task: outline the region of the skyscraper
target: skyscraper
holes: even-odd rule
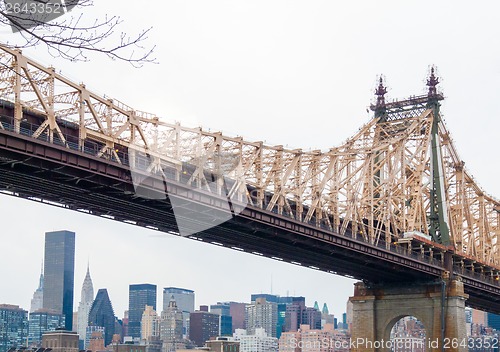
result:
[[[219,336],[232,336],[233,331],[232,324],[232,318],[230,314],[230,303],[220,303],[210,306],[210,313],[214,313],[219,315]]]
[[[135,338],[141,338],[141,324],[142,316],[146,306],[151,306],[156,311],[157,289],[156,285],[148,284],[133,284],[129,286],[129,309],[128,332],[128,336]]]
[[[104,338],[105,346],[107,346],[111,343],[113,336],[115,332],[115,317],[113,308],[108,294],[107,289],[99,289],[90,311],[89,314],[88,327],[104,327]]]
[[[297,297],[297,299],[290,304],[286,305],[284,331],[291,331],[289,332],[297,331],[299,327],[306,324],[310,326],[310,329],[315,330],[321,329],[322,319],[322,313],[317,309],[319,306],[316,301],[314,307],[305,307],[305,299],[302,297]]]
[[[178,308],[182,311],[183,315],[183,336],[187,338],[189,326],[189,314],[195,311],[195,296],[194,291],[188,289],[172,287],[168,287],[163,289],[163,310],[165,310],[169,305],[172,295],[176,303]]]
[[[183,339],[183,333],[184,329],[183,324],[183,312],[177,307],[177,303],[172,295],[169,302],[169,306],[161,312],[160,325],[160,337],[162,352],[171,352],[186,348],[186,342],[189,342]]]
[[[92,280],[90,275],[89,264],[88,266],[86,275],[82,286],[81,295],[81,300],[78,307],[78,330],[79,340],[85,341],[86,337],[86,329],[88,325],[88,319],[91,307],[94,300],[94,292]],[[80,348],[84,349],[83,348],[83,343],[81,343]]]
[[[42,308],[43,308],[43,289],[44,283],[43,266],[43,262],[42,264],[42,268],[39,280],[39,285],[35,292],[34,293],[31,302],[30,312],[34,312]]]
[[[65,231],[46,232],[45,239],[44,280],[43,293],[43,308],[53,310],[65,316],[65,327],[67,331],[72,331],[73,309],[74,277],[75,238],[75,232]]]
[[[160,328],[160,340],[167,342],[181,341],[183,338],[183,316],[182,312],[178,307],[176,302],[173,296],[169,302],[169,306],[161,313]]]
[[[28,331],[28,312],[18,306],[4,304],[0,304],[0,352],[6,352],[12,347],[19,347],[24,345]]]
[[[296,305],[303,306],[303,308],[297,307],[291,309],[294,310],[295,308],[296,317],[296,329],[303,322],[302,309],[305,309],[305,297],[296,297],[290,296],[282,297],[278,295],[268,294],[264,294],[251,294],[251,301],[255,302],[257,298],[265,298],[267,302],[277,303],[278,315],[277,326],[277,330],[276,337],[279,339],[283,331],[290,331],[290,329],[287,329],[287,315],[288,317],[288,323],[290,323],[290,305]]]
[[[40,309],[36,311],[29,314],[29,328],[28,341],[31,346],[40,346],[42,341],[42,337],[44,333],[55,331],[57,329],[65,326],[65,317],[63,314],[50,310],[44,309]]]
[[[321,314],[321,322],[322,328],[327,324],[333,324],[333,325],[336,329],[335,318],[333,314],[329,314],[329,310],[326,303],[324,303],[323,308]]]
[[[236,329],[246,329],[245,320],[245,311],[246,303],[236,302],[229,302],[230,306],[230,314],[232,318],[232,325],[233,333],[234,333]]]
[[[217,337],[219,333],[219,315],[214,313],[210,313],[207,311],[203,311],[201,310],[190,313],[190,321],[189,338],[198,346],[203,346],[208,339],[215,337]]]
[[[303,311],[303,316],[302,320],[304,324],[308,324],[311,330],[320,330],[321,328],[321,318],[322,316],[320,311],[314,308],[309,307],[305,307],[307,308]]]
[[[147,306],[143,313],[141,323],[141,339],[147,343],[151,341],[159,338],[160,332],[160,319],[157,313],[152,306]]]
[[[278,304],[274,302],[267,302],[265,298],[257,298],[254,303],[250,304],[246,306],[246,325],[247,331],[249,335],[254,335],[257,328],[263,328],[268,336],[275,337],[277,336],[278,307]]]

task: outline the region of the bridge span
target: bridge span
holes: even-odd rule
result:
[[[181,233],[194,240],[201,241],[361,280],[368,286],[403,284],[413,286],[452,279],[463,283],[468,305],[500,314],[500,246],[499,242],[500,203],[477,186],[459,158],[439,113],[440,96],[433,73],[429,81],[429,95],[386,103],[383,82],[378,87],[373,119],[343,145],[324,152],[295,150],[254,142],[163,122],[156,116],[135,110],[115,100],[98,96],[86,88],[23,56],[21,52],[0,46],[0,189],[3,193],[175,234]],[[417,236],[405,238],[412,233],[429,235],[431,241]]]

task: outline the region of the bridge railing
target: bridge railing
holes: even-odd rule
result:
[[[379,248],[383,248],[388,249],[392,252],[408,256],[419,261],[421,261],[437,266],[442,266],[444,258],[437,258],[432,255],[425,253],[418,249],[412,248],[411,249],[406,246],[396,243],[391,243],[387,244],[385,241],[381,241],[375,245]]]
[[[404,245],[397,243],[389,243],[382,240],[375,243],[371,243],[362,239],[362,237],[355,238],[351,230],[347,229],[344,236],[349,237],[356,241],[363,243],[367,243],[375,247],[395,253],[396,253],[424,262],[437,266],[442,266],[444,262],[444,258],[437,258],[427,253],[425,253],[418,249],[412,248],[411,249]],[[312,226],[317,227],[329,232],[332,232],[329,226],[323,223],[317,224],[314,219],[307,221],[302,221]],[[278,214],[277,210],[273,208],[272,212]]]
[[[76,151],[80,151],[88,155],[97,156],[102,148],[102,144],[88,140],[85,141],[82,151],[79,147],[79,139],[73,135],[65,133],[63,133],[65,140],[64,142],[58,135],[54,135],[52,141],[49,139],[49,135],[46,133],[41,133],[36,139],[57,145]],[[41,125],[35,124],[24,121],[20,124],[19,134],[30,137],[32,138]],[[3,129],[11,132],[15,132],[14,118],[10,116],[1,115],[0,119]],[[119,155],[122,164],[129,166],[128,159],[128,153],[119,151],[115,152]],[[147,160],[138,160],[139,164],[142,161],[146,165]]]
[[[500,276],[496,275],[491,272],[483,272],[473,271],[465,268],[458,265],[454,265],[453,268],[454,274],[466,277],[473,279],[475,279],[482,282],[486,281],[490,284],[500,287]]]

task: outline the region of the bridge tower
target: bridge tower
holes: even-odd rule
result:
[[[387,103],[385,96],[387,92],[383,77],[381,75],[375,92],[376,100],[372,108],[377,125],[374,138],[378,143],[386,143],[390,136],[384,126],[408,117],[408,111],[417,111],[430,110],[432,118],[430,136],[430,147],[429,208],[427,215],[428,232],[433,241],[447,246],[453,245],[450,234],[449,213],[445,190],[445,171],[441,149],[439,127],[441,123],[440,108],[440,101],[444,99],[443,95],[438,92],[437,86],[440,82],[435,73],[435,69],[432,66],[427,80],[428,92],[426,96],[412,97],[406,100]],[[369,196],[374,199],[373,208],[378,207],[379,203],[381,186],[384,181],[384,175],[382,171],[384,167],[385,159],[384,151],[374,151],[373,193]],[[390,242],[391,238],[387,234],[385,242]],[[408,198],[407,203],[412,201]]]
[[[422,347],[414,346],[420,351],[467,351],[467,342],[465,315],[465,300],[469,297],[464,292],[462,280],[448,276],[453,269],[449,251],[444,256],[445,276],[441,280],[429,282],[397,283],[356,283],[354,295],[350,299],[353,309],[353,319],[351,328],[354,351],[370,351],[408,350],[390,345],[390,332],[396,322],[406,316],[414,316],[424,324],[427,334]],[[426,110],[431,112],[429,153],[430,157],[429,190],[429,207],[427,211],[427,221],[428,231],[434,242],[447,246],[453,245],[450,234],[448,209],[445,191],[445,174],[441,152],[439,129],[441,121],[440,110],[440,101],[444,99],[437,89],[439,81],[432,66],[427,82],[428,90],[427,96],[413,97],[403,101],[387,102],[385,96],[387,90],[381,76],[375,91],[376,102],[372,107],[377,125],[375,132],[375,140],[381,142],[391,137],[385,127],[392,122],[402,121],[409,116],[414,117]],[[386,158],[383,151],[376,151],[374,159],[373,190],[372,197],[377,200],[382,196],[378,190],[384,182],[383,164]],[[373,202],[373,211],[381,202]]]

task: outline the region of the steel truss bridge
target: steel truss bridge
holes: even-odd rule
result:
[[[469,306],[500,313],[500,202],[483,191],[464,167],[439,112],[439,101],[444,97],[435,89],[439,82],[432,71],[428,81],[429,94],[387,103],[382,79],[376,93],[377,99],[372,108],[375,116],[344,144],[326,151],[307,151],[267,145],[163,121],[157,116],[134,109],[116,100],[103,97],[28,58],[18,51],[0,45],[0,192],[174,234],[179,234],[178,219],[194,228],[226,216],[229,220],[187,236],[193,239],[362,280],[368,283],[421,282],[453,276],[463,279]],[[176,215],[173,204],[184,211]],[[430,235],[431,240],[423,239],[420,234]]]

